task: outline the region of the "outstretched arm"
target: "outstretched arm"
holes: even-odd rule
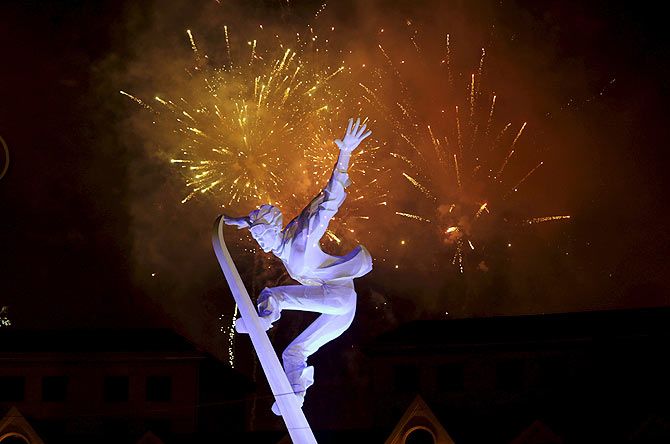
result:
[[[240,229],[249,228],[251,225],[250,218],[247,216],[237,218],[224,215],[223,214],[223,218],[226,225],[236,226]]]
[[[360,118],[355,122],[350,118],[344,138],[335,140],[335,144],[340,148],[339,156],[330,179],[323,191],[313,200],[303,212],[302,217],[307,216],[309,221],[307,225],[310,238],[317,242],[325,234],[328,224],[346,198],[345,189],[350,183],[347,171],[352,153],[364,139],[370,136],[371,131],[365,131],[366,125],[360,125]]]
[[[335,140],[335,144],[339,147],[340,151],[334,173],[339,172],[346,173],[349,165],[351,154],[365,138],[371,135],[371,131],[365,132],[366,124],[360,125],[360,118],[356,120],[355,125],[352,118],[349,120],[347,130],[343,139],[339,139]]]
[[[351,155],[364,139],[371,135],[371,131],[365,132],[366,128],[366,124],[360,125],[360,118],[354,122],[353,118],[349,120],[346,132],[343,138],[334,141],[340,150],[337,162],[330,179],[323,191],[324,199],[324,203],[329,202],[328,209],[334,208],[332,215],[328,219],[328,221],[341,205],[346,197],[345,189],[350,183],[348,172]]]

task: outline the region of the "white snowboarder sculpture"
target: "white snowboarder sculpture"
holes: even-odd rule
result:
[[[363,246],[358,246],[346,256],[332,256],[321,251],[320,241],[327,229],[329,223],[346,197],[345,189],[350,183],[347,171],[351,154],[372,131],[365,132],[366,125],[350,118],[344,138],[334,141],[341,151],[329,182],[320,194],[312,200],[300,214],[282,229],[282,215],[279,209],[271,205],[263,205],[243,218],[223,217],[226,224],[250,229],[252,235],[264,252],[271,252],[282,261],[290,276],[301,284],[263,289],[258,299],[258,311],[263,328],[268,329],[279,319],[282,310],[297,310],[321,313],[319,317],[286,348],[282,355],[284,370],[301,406],[306,390],[314,383],[314,368],[307,365],[307,358],[328,342],[340,336],[352,323],[355,313],[357,296],[354,287],[353,279],[367,274],[372,268],[371,256]],[[248,333],[243,318],[238,318],[235,327],[238,333]],[[276,402],[271,409],[276,415],[280,413]]]

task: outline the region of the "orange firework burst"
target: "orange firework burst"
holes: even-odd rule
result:
[[[533,167],[520,173],[517,168],[511,169],[519,150],[526,148],[523,138],[528,122],[513,123],[500,119],[496,110],[498,96],[483,87],[486,51],[482,49],[478,64],[468,73],[453,73],[451,39],[448,34],[445,39],[445,57],[433,70],[439,70],[443,82],[439,84],[423,84],[422,88],[428,88],[436,94],[430,97],[430,109],[418,112],[414,92],[405,80],[402,65],[419,66],[430,69],[431,62],[423,60],[415,34],[411,39],[417,63],[405,63],[408,56],[404,59],[394,58],[383,45],[379,45],[379,64],[371,81],[360,85],[367,100],[381,111],[391,130],[397,148],[390,154],[398,161],[400,177],[420,197],[410,210],[395,211],[395,215],[402,217],[409,223],[424,223],[433,227],[433,231],[452,252],[451,262],[461,273],[465,271],[466,255],[476,255],[488,240],[504,232],[506,227],[516,227],[551,221],[569,219],[569,216],[547,216],[531,218],[511,217],[508,213],[514,193],[544,164],[540,160]],[[489,269],[479,256],[473,263],[479,263],[482,270]],[[437,98],[442,93],[447,94],[443,100]]]
[[[211,198],[231,213],[245,212],[261,203],[271,203],[281,207],[288,219],[296,214],[324,184],[335,163],[337,152],[332,140],[339,136],[337,132],[347,118],[360,112],[356,98],[346,90],[348,73],[343,62],[331,65],[328,47],[310,25],[306,35],[295,34],[290,46],[277,34],[271,33],[259,26],[260,38],[246,41],[241,45],[232,45],[227,26],[223,28],[227,59],[223,66],[214,67],[190,30],[186,32],[193,54],[193,65],[186,69],[186,82],[176,82],[169,95],[157,95],[151,101],[121,90],[121,93],[140,105],[140,110],[153,113],[155,126],[150,130],[157,138],[169,139],[161,144],[164,156],[184,177],[187,191],[180,202],[185,203],[195,198]],[[380,172],[374,161],[378,146],[372,141],[353,156],[351,172],[355,185],[351,201],[327,233],[330,240],[339,244],[343,238],[355,239],[354,221],[365,221],[370,217],[363,212],[365,202],[383,199],[384,193],[374,173]]]

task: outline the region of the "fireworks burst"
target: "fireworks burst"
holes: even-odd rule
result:
[[[169,160],[182,170],[189,192],[182,200],[182,204],[201,194],[211,193],[225,208],[240,203],[247,205],[268,202],[287,204],[291,199],[283,193],[287,179],[304,168],[304,153],[316,142],[321,146],[327,139],[324,125],[328,120],[327,113],[330,105],[338,103],[337,92],[330,88],[329,81],[345,69],[340,67],[327,71],[311,65],[294,50],[279,48],[281,52],[277,57],[270,52],[261,55],[256,39],[250,42],[246,61],[233,61],[227,26],[224,30],[228,60],[223,68],[211,68],[207,63],[208,58],[198,47],[192,32],[187,30],[196,65],[188,70],[190,91],[170,97],[155,97],[152,105],[125,92],[120,92],[146,108],[155,112],[159,120],[174,136],[173,147],[178,154]]]
[[[327,34],[324,39],[311,27],[288,38],[259,26],[255,37],[236,43],[227,26],[223,27],[221,40],[226,46],[217,51],[225,60],[217,65],[198,42],[197,33],[187,30],[185,36],[192,52],[192,61],[187,64],[183,78],[174,78],[163,90],[170,91],[153,97],[124,91],[119,92],[134,102],[142,119],[151,120],[152,126],[143,126],[144,136],[158,146],[159,155],[184,177],[186,191],[180,199],[182,205],[196,199],[213,202],[228,214],[246,214],[254,207],[264,203],[271,203],[281,208],[286,222],[299,213],[324,186],[336,162],[338,151],[332,140],[341,136],[348,118],[362,114],[360,100],[347,77],[352,72],[344,63],[342,54],[330,51],[328,43],[333,37]],[[358,242],[370,218],[369,205],[385,205],[386,195],[379,175],[384,173],[375,160],[380,147],[373,138],[353,154],[349,172],[354,186],[350,187],[347,204],[332,221],[324,239],[345,250]],[[220,331],[228,336],[228,361],[234,367],[234,324],[237,313],[237,306],[230,317],[222,315]],[[268,276],[253,274],[252,288],[265,286]],[[257,248],[243,248],[258,260]],[[249,239],[245,236],[235,240],[248,245]],[[334,27],[328,26],[326,33],[334,33]]]
[[[282,208],[287,219],[298,213],[325,183],[336,161],[337,151],[332,141],[347,118],[360,112],[360,106],[347,87],[347,70],[343,61],[332,65],[328,47],[321,43],[322,39],[310,26],[305,36],[297,34],[290,48],[276,33],[271,35],[260,26],[261,38],[247,41],[244,49],[231,45],[228,28],[224,27],[226,62],[220,67],[212,67],[210,59],[199,46],[193,32],[187,31],[188,40],[192,49],[194,65],[186,70],[188,80],[167,96],[156,96],[150,101],[127,92],[122,94],[153,114],[155,130],[170,136],[163,146],[171,163],[182,173],[188,191],[180,202],[185,203],[199,196],[210,196],[230,213],[243,212],[263,203],[271,203]],[[381,201],[386,195],[381,188],[374,159],[380,147],[372,141],[365,148],[354,153],[350,173],[356,185],[346,212],[339,215],[327,238],[338,244],[345,238],[354,240],[354,222],[369,219],[368,214],[361,214],[368,201]]]
[[[363,116],[360,93],[349,78],[351,72],[341,51],[331,51],[329,42],[333,40],[335,28],[327,25],[322,36],[310,25],[301,33],[276,32],[260,25],[241,42],[226,26],[221,29],[220,46],[208,56],[207,41],[200,43],[197,31],[186,30],[184,41],[190,46],[191,57],[188,62],[172,62],[184,68],[183,75],[171,76],[160,85],[161,94],[152,93],[159,88],[151,85],[151,92],[142,94],[126,90],[119,92],[134,103],[138,120],[152,125],[137,125],[139,131],[156,149],[158,156],[185,180],[185,192],[178,200],[183,204],[198,200],[221,206],[228,215],[245,214],[260,204],[271,203],[281,208],[286,222],[299,213],[324,186],[336,162],[338,151],[332,140],[342,136],[347,120],[353,116]],[[347,203],[332,221],[324,239],[339,251],[369,240],[359,236],[371,230],[369,207],[386,204],[386,183],[381,176],[390,172],[377,165],[376,157],[381,148],[373,138],[352,155],[349,172],[353,185],[348,190]],[[221,317],[221,332],[228,336],[228,358],[230,365],[234,365],[234,327],[236,309],[231,317]],[[255,273],[251,278],[252,288],[266,286],[267,278]],[[248,246],[250,241],[245,235],[234,240]],[[257,260],[257,248],[243,248]],[[364,119],[373,128],[376,122]]]
[[[425,112],[417,111],[416,100],[400,69],[407,60],[397,60],[383,46],[379,45],[380,62],[371,83],[361,83],[366,99],[381,110],[396,142],[397,150],[390,154],[398,161],[401,178],[419,198],[414,211],[395,211],[395,215],[400,216],[408,223],[429,223],[438,237],[451,251],[451,263],[461,273],[465,271],[466,255],[474,255],[485,248],[487,242],[511,228],[551,221],[569,219],[570,216],[546,216],[529,219],[509,217],[513,196],[543,165],[541,161],[519,175],[517,169],[510,171],[519,150],[525,148],[523,138],[528,122],[512,123],[499,118],[496,108],[499,98],[484,88],[486,50],[482,49],[478,64],[467,75],[453,72],[451,37],[447,35],[445,41],[445,57],[433,70],[439,70],[447,90],[444,101],[430,97],[431,109]],[[409,65],[430,68],[430,62],[422,58],[415,34],[411,38],[414,54],[420,61]],[[473,261],[481,269],[488,269],[480,256]]]

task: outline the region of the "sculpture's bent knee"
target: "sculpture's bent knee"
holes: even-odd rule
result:
[[[308,357],[303,347],[297,345],[291,344],[283,351],[282,356],[282,360],[285,367],[303,366],[306,361],[307,357]]]
[[[339,285],[325,284],[323,287],[324,297],[331,309],[328,314],[340,315],[345,314],[355,309],[356,305],[357,296],[355,291],[353,285]]]

